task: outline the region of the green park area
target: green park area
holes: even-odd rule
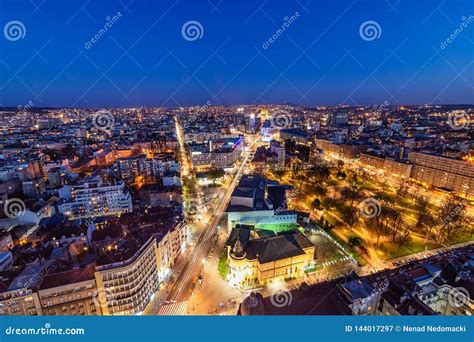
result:
[[[473,208],[466,201],[453,195],[432,189],[428,189],[412,182],[399,180],[366,170],[358,165],[345,165],[343,161],[318,158],[309,166],[303,167],[297,163],[291,165],[284,170],[266,170],[265,177],[293,186],[293,193],[288,200],[289,208],[311,213],[311,219],[334,237],[347,245],[361,264],[371,261],[386,260],[441,247],[474,240]]]

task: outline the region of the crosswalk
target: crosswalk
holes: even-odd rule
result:
[[[182,301],[184,302],[180,302],[168,304],[161,306],[157,314],[157,315],[164,316],[172,316],[183,315],[187,315],[187,313],[188,301]]]

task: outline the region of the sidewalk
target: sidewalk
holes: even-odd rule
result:
[[[167,280],[163,281],[160,285],[158,290],[155,294],[153,299],[147,306],[143,312],[143,315],[156,315],[166,299],[169,293],[171,288],[176,284],[176,280],[181,272],[187,258],[190,252],[189,248],[186,253],[183,254],[178,257],[175,264],[171,270],[170,274]]]
[[[240,290],[232,288],[218,273],[218,264],[220,255],[223,250],[226,237],[225,231],[220,230],[218,242],[212,247],[211,252],[202,272],[203,279],[202,284],[197,284],[189,301],[188,306],[188,314],[193,315],[235,315],[239,304],[243,298],[243,294]]]

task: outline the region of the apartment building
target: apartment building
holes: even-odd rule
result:
[[[95,278],[97,286],[98,300],[103,315],[134,315],[141,314],[158,288],[159,284],[159,273],[157,259],[157,246],[155,237],[150,237],[143,245],[139,246],[133,241],[129,240],[123,241],[119,246],[112,246],[108,254],[101,258],[105,263],[96,267]]]
[[[335,144],[328,140],[322,139],[316,139],[316,145],[318,148],[323,150],[325,154],[333,155],[339,158],[354,159],[358,154],[357,147],[345,144]]]
[[[468,197],[474,197],[474,165],[472,162],[425,153],[417,152],[410,152],[408,158],[413,165],[413,169],[410,176],[417,181],[435,187],[447,189]]]
[[[97,289],[94,274],[94,268],[92,264],[85,267],[71,267],[64,269],[52,270],[44,277],[38,289],[37,293],[42,309],[43,315],[100,315],[101,313],[97,297]]]
[[[148,180],[154,181],[158,179],[163,177],[167,172],[180,172],[180,164],[174,158],[169,155],[165,154],[159,154],[161,155],[156,155],[152,158],[145,159],[145,175]]]
[[[125,187],[125,183],[121,181],[114,183],[104,183],[99,175],[85,180],[76,184],[66,185],[58,191],[60,198],[58,205],[59,212],[67,215],[70,219],[87,217],[91,217],[126,213],[132,211],[132,199],[130,194]]]

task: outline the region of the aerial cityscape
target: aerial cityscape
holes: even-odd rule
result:
[[[165,1],[152,4],[133,1],[84,2],[0,2],[3,31],[0,52],[0,315],[49,316],[141,315],[145,316],[204,315],[248,316],[267,315],[414,315],[469,316],[474,314],[474,98],[472,3],[464,7],[437,2],[381,1],[368,12],[364,2],[344,1],[327,4],[322,1],[256,2]]]

